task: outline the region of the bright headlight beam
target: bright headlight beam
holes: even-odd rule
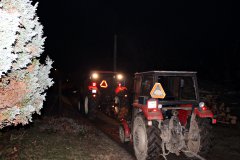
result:
[[[118,74],[117,77],[118,80],[122,80],[123,79],[123,75],[122,74]]]
[[[93,73],[92,76],[93,79],[97,79],[99,76],[97,73]]]

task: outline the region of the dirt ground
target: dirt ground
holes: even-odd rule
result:
[[[57,117],[59,118],[45,118],[38,120],[26,127],[8,128],[0,132],[0,159],[5,160],[31,159],[42,160],[113,160],[135,160],[133,153],[128,153],[129,146],[125,148],[112,138],[107,136],[101,131],[97,129],[93,124],[84,119],[76,119]],[[240,160],[240,129],[236,126],[222,126],[218,125],[213,127],[213,131],[215,138],[212,150],[206,158],[208,160]],[[185,159],[187,158],[175,157],[167,156],[168,160],[175,159]]]
[[[0,159],[5,160],[16,160],[20,159],[27,160],[31,159],[42,160],[113,160],[111,159],[120,160],[130,160],[135,158],[116,143],[107,137],[107,136],[87,122],[65,118],[44,118],[46,119],[34,121],[34,123],[27,127],[15,129],[6,129],[0,133]]]
[[[240,126],[222,125],[217,125],[213,127],[214,141],[212,150],[209,154],[207,158],[207,160],[239,160],[240,158]]]
[[[228,125],[216,124],[218,125],[213,125],[213,128],[212,133],[214,138],[213,141],[212,149],[207,156],[208,157],[203,157],[209,160],[239,160],[240,158],[240,126],[234,125]],[[116,142],[120,141],[118,137],[118,127],[116,121],[103,115],[102,113],[99,113],[96,121],[97,127],[110,137]],[[169,160],[183,160],[187,159],[190,160],[190,158],[187,158],[182,152],[180,156],[176,156],[172,154],[168,155],[167,158]],[[132,146],[126,145],[125,144],[124,148],[133,152]]]

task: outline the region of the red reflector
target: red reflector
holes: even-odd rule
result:
[[[96,86],[96,82],[93,82],[92,85],[93,86],[95,87]]]
[[[103,80],[100,85],[100,87],[105,88],[109,87],[108,86],[107,82],[105,81],[107,80]]]
[[[206,105],[205,107],[204,105],[202,108],[203,111],[206,111],[207,109]]]
[[[212,119],[212,124],[216,124],[217,122],[217,120],[216,119]]]
[[[153,109],[153,112],[157,112],[157,109]]]

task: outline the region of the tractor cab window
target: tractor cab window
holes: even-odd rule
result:
[[[153,85],[153,76],[145,76],[142,81],[141,86],[141,96],[150,96],[150,93],[152,89]]]
[[[135,90],[134,95],[134,99],[137,100],[140,94],[141,90],[141,83],[142,77],[141,76],[137,76],[136,78],[135,76],[134,83],[134,92]]]
[[[190,77],[186,76],[181,77],[179,76],[169,76],[167,77],[161,76],[158,77],[158,82],[161,83],[162,86],[166,94],[164,100],[182,100],[180,101],[189,100],[196,100],[195,88],[194,85],[193,78],[189,76]]]

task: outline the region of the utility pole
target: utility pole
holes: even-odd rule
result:
[[[113,58],[113,67],[115,73],[117,69],[117,34],[114,34],[114,50],[113,55],[114,53]]]

